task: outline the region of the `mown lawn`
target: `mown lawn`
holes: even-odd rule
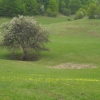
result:
[[[12,60],[10,57],[10,52],[5,49],[7,48],[0,48],[0,99],[3,100],[100,100],[100,27],[100,20],[90,20],[86,19],[71,21],[67,21],[66,17],[51,18],[45,17],[35,16],[34,18],[42,24],[49,31],[50,37],[50,43],[47,44],[47,47],[51,50],[48,52],[41,52],[41,58],[37,61],[24,61]],[[61,67],[57,68],[57,66],[65,64],[69,64],[67,63],[71,63],[71,66],[74,66],[78,64],[81,66],[88,65],[88,64],[92,65],[92,66],[82,69],[74,69],[76,68],[70,69],[63,69],[66,67]],[[10,19],[9,19],[4,18],[0,19],[0,24],[3,22],[9,21]],[[94,66],[97,68],[92,68],[90,67]]]

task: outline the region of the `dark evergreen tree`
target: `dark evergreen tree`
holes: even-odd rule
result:
[[[18,13],[18,7],[17,0],[12,0],[14,1],[10,0],[1,0],[0,3],[0,15],[3,16],[10,16],[8,17],[16,16]]]
[[[68,7],[71,9],[72,14],[76,14],[75,13],[82,5],[81,1],[79,0],[70,0]]]
[[[36,0],[23,0],[24,5],[25,3],[26,15],[34,15],[38,14],[37,8],[38,10],[38,4]]]

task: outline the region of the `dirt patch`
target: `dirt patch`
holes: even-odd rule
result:
[[[55,66],[50,66],[50,68],[65,69],[81,69],[92,68],[96,68],[98,67],[91,64],[80,64],[68,63],[62,63],[62,64]]]

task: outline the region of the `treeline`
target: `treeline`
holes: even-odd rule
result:
[[[80,11],[82,13],[85,15],[86,11],[88,11],[90,4],[92,4],[92,6],[95,5],[97,7],[100,0],[95,1],[97,0],[0,0],[0,16],[4,16],[11,17],[18,15],[42,15],[55,16],[59,13],[61,13],[68,16],[72,14],[76,14],[76,17]]]

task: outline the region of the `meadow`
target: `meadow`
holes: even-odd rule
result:
[[[100,21],[99,19],[95,19],[91,20],[84,18],[86,19],[68,21],[66,17],[60,16],[56,18],[43,17],[39,16],[35,16],[34,19],[35,19],[44,27],[49,31],[49,37],[50,41],[46,46],[51,50],[48,52],[41,52],[41,56],[39,60],[35,61],[24,61],[12,60],[10,56],[11,53],[5,48],[0,47],[0,100],[100,100]],[[0,25],[4,22],[6,22],[10,20],[10,18],[0,18]],[[2,37],[2,33],[0,33],[0,40]]]

